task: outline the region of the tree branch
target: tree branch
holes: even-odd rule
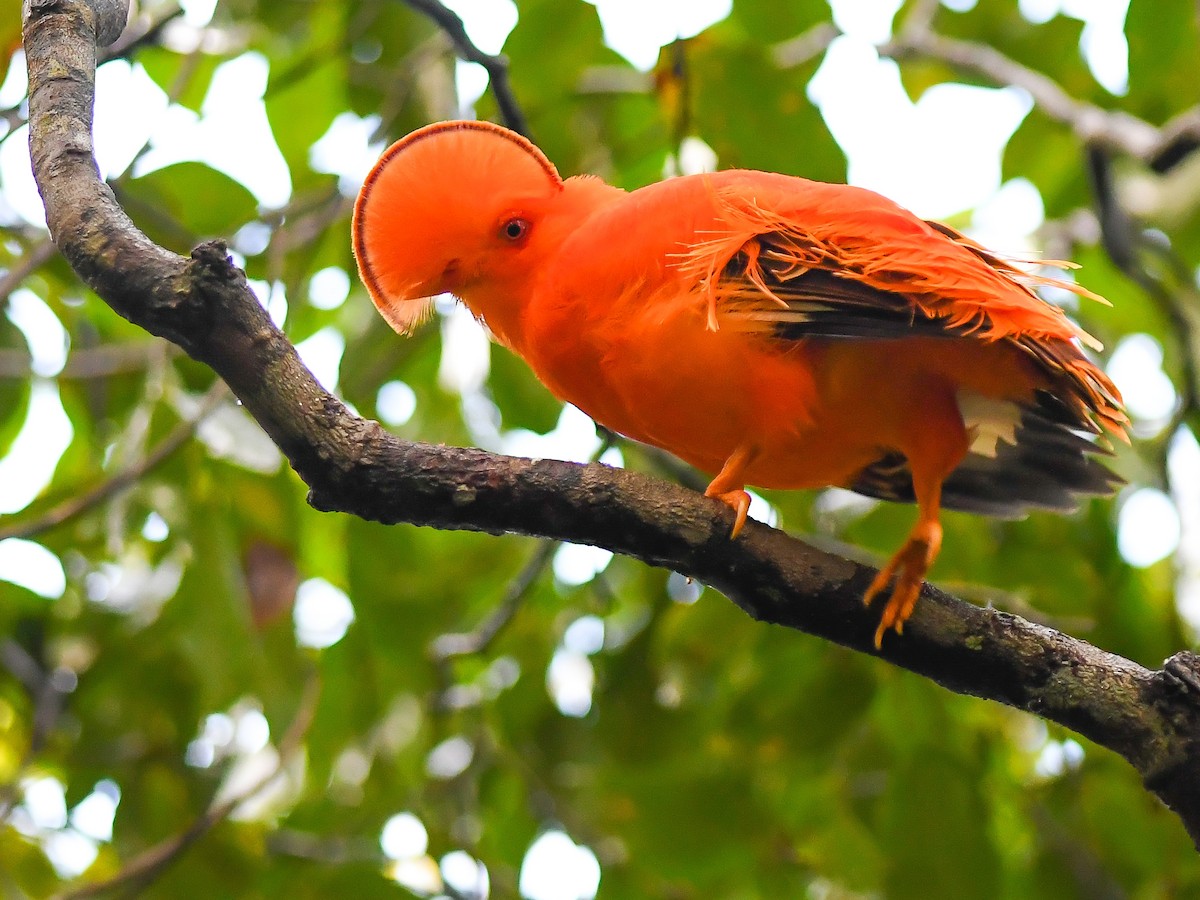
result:
[[[1179,114],[1159,127],[1126,112],[1109,110],[1075,98],[1050,77],[1015,60],[987,44],[946,37],[936,32],[932,25],[939,4],[922,0],[908,15],[898,36],[878,47],[879,54],[898,60],[916,57],[938,60],[964,73],[983,78],[999,87],[1015,86],[1025,90],[1042,113],[1070,127],[1084,144],[1098,145],[1142,160],[1158,173],[1167,172],[1200,146],[1200,104]],[[800,35],[771,48],[777,66],[787,69],[801,64],[824,51],[841,32],[834,24],[819,23]]]
[[[437,665],[443,665],[455,658],[484,653],[511,620],[520,604],[546,568],[561,543],[553,540],[542,540],[526,564],[507,587],[502,598],[484,619],[468,632],[454,632],[441,634],[431,644],[427,653]]]
[[[804,64],[827,50],[832,41],[842,33],[832,22],[821,22],[794,37],[779,43],[771,47],[771,55],[776,66],[782,69],[794,68]]]
[[[47,263],[56,255],[57,249],[52,241],[44,239],[28,250],[20,260],[0,276],[0,305],[6,305],[10,296],[21,284],[27,277]]]
[[[123,343],[103,344],[71,350],[62,369],[54,377],[63,380],[77,380],[100,379],[135,372],[145,371],[154,359],[161,357],[162,345],[156,342],[138,341]],[[36,374],[32,369],[33,360],[28,350],[0,349],[0,379],[26,380]]]
[[[315,382],[283,334],[274,327],[219,243],[203,243],[187,260],[158,247],[136,229],[97,176],[90,139],[96,13],[82,0],[36,0],[24,26],[31,87],[30,107],[32,156],[52,235],[77,272],[122,316],[184,348],[225,380],[310,487],[309,501],[316,509],[344,511],[370,520],[497,533],[511,532],[601,546],[712,584],[755,619],[801,630],[892,662],[960,693],[991,699],[1053,720],[1120,754],[1136,768],[1147,786],[1180,815],[1195,840],[1200,840],[1200,710],[1196,656],[1182,653],[1157,672],[1058,632],[994,610],[978,608],[928,586],[902,637],[889,636],[878,654],[871,643],[877,612],[864,609],[860,599],[874,570],[819,551],[771,528],[751,522],[737,540],[729,540],[730,510],[685,489],[604,465],[510,458],[474,450],[405,442],[353,414]]]
[[[1110,111],[1073,97],[1051,78],[1020,63],[988,45],[945,37],[926,28],[916,27],[906,30],[895,40],[878,48],[880,53],[898,59],[916,56],[939,60],[961,71],[985,78],[998,86],[1016,86],[1028,92],[1037,108],[1051,118],[1070,126],[1084,143],[1097,143],[1143,160],[1153,160],[1165,147],[1160,131],[1146,121],[1121,111]],[[1172,142],[1178,141],[1178,136],[1172,135]]]

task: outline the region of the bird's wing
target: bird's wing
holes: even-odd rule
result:
[[[708,327],[762,332],[778,339],[893,339],[929,336],[1010,342],[1034,359],[1081,424],[1095,419],[1118,434],[1126,421],[1115,386],[1076,347],[1075,340],[1099,350],[1099,343],[1070,320],[1061,309],[1041,299],[1033,288],[1046,285],[1105,302],[1102,298],[1071,281],[1027,272],[949,227],[921,219],[883,197],[865,189],[787,179],[804,186],[801,192],[775,179],[767,182],[736,180],[714,187],[722,228],[691,246],[678,265],[706,300]],[[1042,260],[1042,265],[1070,268],[1070,263]]]
[[[792,191],[782,190],[777,176],[765,181],[750,179],[760,173],[737,173],[744,176],[714,188],[721,229],[691,245],[679,268],[696,277],[722,318],[790,326],[789,336],[850,337],[912,337],[914,327],[924,334],[969,335],[990,341],[1016,334],[1079,340],[1095,348],[1096,341],[1033,291],[1035,286],[1052,286],[1104,302],[1101,298],[1071,281],[1027,272],[949,227],[921,219],[878,194],[861,188],[791,179]],[[1045,260],[1042,265],[1068,269],[1072,264]]]

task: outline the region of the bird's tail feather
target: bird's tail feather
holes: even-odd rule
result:
[[[973,448],[942,485],[943,507],[1002,518],[1020,518],[1033,508],[1070,512],[1078,508],[1081,497],[1110,495],[1124,482],[1096,459],[1096,455],[1112,455],[1106,447],[1081,434],[1081,423],[1073,411],[1050,393],[1041,390],[1034,403],[1021,406],[1011,441],[997,440]],[[863,469],[848,487],[861,494],[891,501],[915,502],[911,469],[902,453],[890,453]]]

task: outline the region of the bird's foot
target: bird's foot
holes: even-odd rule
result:
[[[729,539],[736,538],[745,525],[751,501],[750,495],[744,490],[746,468],[758,453],[757,448],[752,445],[744,445],[737,448],[725,462],[721,470],[705,490],[705,496],[719,500],[731,508],[735,514],[735,520]]]
[[[704,496],[716,499],[728,506],[734,511],[735,519],[730,536],[731,540],[737,537],[746,522],[751,500],[750,496],[744,489],[739,489],[724,491],[713,491],[714,485],[710,485]]]
[[[941,542],[941,526],[935,521],[918,523],[906,543],[879,572],[864,594],[863,604],[869,606],[875,597],[886,589],[894,578],[895,582],[874,637],[875,648],[880,650],[884,633],[891,628],[898,634],[902,634],[904,624],[912,614],[928,571],[937,555]]]

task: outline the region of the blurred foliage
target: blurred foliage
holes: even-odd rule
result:
[[[487,865],[493,896],[515,896],[523,857],[539,833],[560,828],[599,858],[602,897],[1170,898],[1200,896],[1200,865],[1178,821],[1147,794],[1121,759],[1023,713],[946,692],[909,673],[806,636],[756,624],[719,596],[620,557],[578,586],[539,569],[496,638],[471,654],[439,659],[434,642],[492,617],[537,545],[528,540],[372,524],[308,509],[303,486],[239,408],[226,401],[182,447],[124,491],[35,536],[65,567],[66,591],[53,601],[5,581],[0,588],[0,895],[45,896],[63,889],[72,838],[99,851],[84,881],[129,875],[141,854],[189,828],[217,797],[235,796],[283,760],[284,777],[178,855],[146,892],[149,897],[405,895],[379,845],[383,824],[404,809],[422,819],[429,837],[408,870],[460,849]],[[552,430],[560,409],[516,360],[493,348],[487,380],[462,395],[438,378],[447,327],[398,341],[375,315],[356,280],[344,305],[311,302],[313,275],[331,266],[354,275],[347,230],[354,185],[315,168],[311,148],[340,115],[368,116],[378,146],[430,120],[455,114],[453,58],[430,21],[391,0],[348,4],[226,0],[204,34],[176,21],[131,57],[177,103],[198,111],[220,63],[252,51],[270,63],[264,108],[293,185],[286,209],[259,209],[245,187],[198,161],[115,180],[118,194],[140,226],[176,251],[208,235],[229,237],[263,296],[286,297],[286,330],[297,342],[328,328],[344,342],[338,391],[364,415],[375,416],[380,385],[403,381],[415,395],[415,414],[394,428],[405,438],[496,446],[512,429]],[[830,18],[826,4],[738,0],[729,19],[664,50],[658,69],[645,76],[605,46],[595,8],[581,0],[518,0],[520,21],[503,50],[533,135],[564,172],[593,171],[627,187],[658,178],[684,135],[702,137],[725,165],[762,167],[833,180],[845,178],[845,159],[805,92],[822,55],[781,72],[771,48]],[[1114,504],[1094,501],[1077,515],[997,522],[951,513],[937,578],[963,595],[1047,621],[1150,666],[1184,646],[1171,560],[1134,570],[1117,554]],[[12,529],[140,461],[195,412],[213,376],[118,318],[54,260],[24,278],[70,334],[68,368],[54,380],[74,433],[51,482],[29,509],[0,523]],[[1194,3],[1134,0],[1129,14],[1130,92],[1113,98],[1094,82],[1078,51],[1080,23],[1060,16],[1034,26],[1008,1],[938,12],[932,25],[942,34],[984,43],[1054,79],[1075,97],[1160,123],[1194,101],[1200,70]],[[1052,223],[1068,223],[1091,203],[1080,138],[1036,109],[1012,138],[1003,168],[1036,184]],[[1160,341],[1177,387],[1189,349],[1158,308],[1105,258],[1093,230],[1063,227],[1092,288],[1116,300],[1116,310],[1080,310],[1110,347],[1128,332],[1148,332]],[[885,554],[908,529],[913,511],[888,505],[845,509],[813,495],[770,494],[784,528]],[[344,591],[356,616],[343,637],[322,650],[298,644],[292,612],[300,583]],[[21,332],[0,317],[0,452],[7,452],[25,419],[31,397]],[[1136,485],[1169,486],[1162,432],[1121,451],[1115,465]],[[587,714],[564,715],[546,685],[563,665],[595,677]],[[18,271],[43,236],[10,215],[0,247],[0,269]],[[120,793],[111,836],[91,836],[79,803],[113,787]],[[30,787],[47,778],[63,786],[71,820],[31,816]],[[968,75],[917,57],[901,64],[910,91]],[[1166,236],[1189,271],[1200,262],[1195,207]],[[604,624],[604,647],[582,651],[564,635],[583,616]],[[0,14],[0,50],[14,50],[15,4]],[[626,463],[660,472],[653,455],[623,444]],[[118,348],[123,365],[101,365]]]

